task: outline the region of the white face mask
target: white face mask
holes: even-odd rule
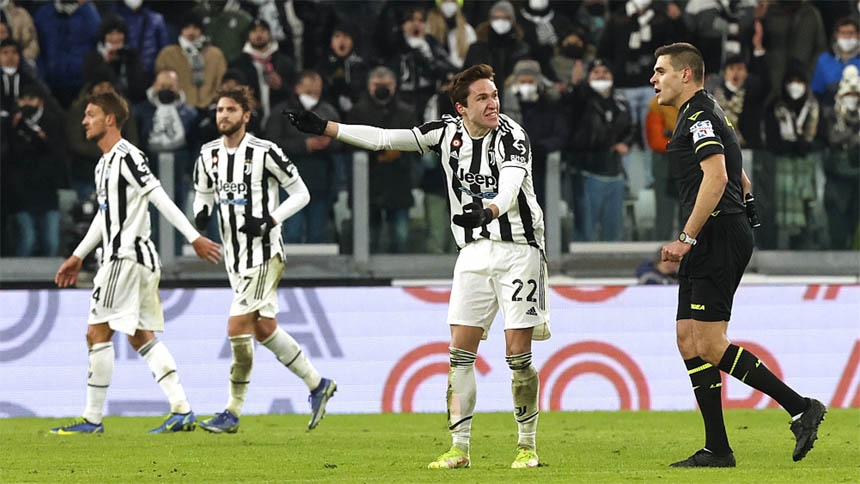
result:
[[[589,85],[593,90],[599,93],[604,94],[612,88],[613,84],[613,80],[599,79],[594,80],[590,80]]]
[[[522,84],[518,84],[515,86],[515,90],[519,95],[521,101],[529,102],[533,102],[537,101],[539,96],[538,91],[538,86],[535,84],[528,84],[524,83]]]
[[[316,106],[319,100],[319,99],[306,94],[299,94],[298,97],[300,102],[305,109],[305,110],[309,110]]]
[[[3,73],[10,76],[14,75],[17,71],[17,67],[9,67],[3,66],[2,69]]]
[[[731,92],[733,93],[737,93],[740,89],[743,86],[733,84],[733,83],[727,80],[725,83],[725,87]]]
[[[841,100],[842,105],[849,111],[856,111],[858,107],[858,101],[860,98],[858,95],[844,95]]]
[[[459,7],[456,2],[442,2],[439,6],[440,9],[445,18],[452,18],[457,12]]]
[[[504,35],[510,32],[512,25],[510,20],[504,19],[495,19],[490,22],[490,25],[494,32],[499,35]]]
[[[858,40],[855,36],[855,38],[838,38],[836,41],[839,49],[844,52],[853,52],[857,48],[858,44]]]
[[[125,5],[130,9],[134,11],[138,9],[142,4],[144,0],[124,0]]]
[[[790,82],[786,87],[788,93],[791,99],[796,100],[800,99],[806,92],[806,87],[804,83],[798,82]]]
[[[532,10],[541,11],[547,8],[549,3],[549,0],[529,0],[529,6]]]

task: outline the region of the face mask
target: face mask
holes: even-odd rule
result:
[[[837,44],[840,50],[844,52],[853,52],[857,48],[858,44],[858,38],[837,38]]]
[[[494,32],[499,35],[504,35],[508,33],[511,29],[512,25],[510,20],[505,19],[495,19],[490,22],[490,25]]]
[[[305,94],[299,94],[298,97],[300,102],[305,110],[309,110],[315,106],[316,106],[319,100],[318,98]]]
[[[157,92],[157,96],[160,103],[165,104],[172,104],[177,98],[177,94],[173,91],[169,89],[163,89]]]
[[[439,5],[439,7],[442,13],[445,18],[452,18],[456,14],[458,10],[458,6],[456,2],[444,2]]]
[[[740,85],[736,85],[730,82],[731,81],[725,81],[725,86],[729,91],[733,93],[736,93],[740,90],[741,86]]]
[[[537,84],[517,84],[515,87],[515,92],[519,93],[520,100],[526,102],[533,102],[537,101],[539,97],[538,88]]]
[[[9,67],[3,66],[2,69],[3,73],[10,76],[14,75],[17,71],[17,67]]]
[[[798,82],[790,82],[786,87],[787,92],[792,100],[797,100],[801,98],[806,92],[806,87],[804,83]]]
[[[844,107],[849,111],[856,111],[858,107],[858,100],[860,100],[857,95],[847,95],[842,97],[841,102]]]
[[[593,90],[599,93],[603,94],[607,92],[612,88],[613,84],[613,80],[598,79],[600,80],[590,80],[589,85]]]
[[[585,47],[573,44],[568,44],[570,45],[563,46],[561,52],[563,56],[573,59],[581,59],[584,54],[584,48]]]
[[[124,0],[125,5],[130,9],[135,12],[142,4],[143,0]]]
[[[376,99],[380,101],[384,101],[388,100],[391,96],[391,90],[385,86],[380,87],[376,88],[373,94]]]
[[[55,8],[58,13],[67,15],[71,15],[79,8],[80,4],[78,4],[76,0],[55,0],[54,4]]]
[[[423,47],[426,43],[426,39],[419,37],[412,37],[406,36],[405,39],[409,47],[415,49],[419,49]]]
[[[20,107],[20,113],[21,111],[23,117],[27,119],[29,119],[33,117],[37,112],[38,111],[38,107],[29,105],[25,106]]]
[[[529,7],[533,10],[537,11],[541,11],[547,8],[548,6],[549,0],[529,0]]]

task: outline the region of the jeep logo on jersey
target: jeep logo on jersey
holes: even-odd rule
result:
[[[247,192],[247,185],[243,182],[222,182],[216,187],[220,192],[231,193],[243,193]]]
[[[458,178],[462,181],[468,184],[476,184],[485,187],[496,189],[498,182],[496,178],[491,175],[473,174],[475,173],[467,172],[461,167],[460,167],[457,174]]]

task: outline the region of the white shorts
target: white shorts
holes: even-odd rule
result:
[[[165,329],[161,300],[158,290],[160,271],[154,271],[134,261],[127,259],[117,259],[108,262],[99,269],[93,281],[94,287],[90,303],[88,325],[106,323],[112,329],[132,336],[137,330],[145,330],[161,332]]]
[[[460,252],[455,266],[448,315],[448,324],[480,327],[484,329],[483,339],[485,339],[497,312],[501,307],[506,329],[534,328],[533,341],[550,339],[547,272],[545,258],[539,249],[529,245],[480,239],[467,245]]]
[[[234,295],[229,314],[231,316],[238,316],[252,313],[259,311],[259,317],[274,318],[279,310],[277,288],[283,273],[285,265],[282,256],[278,254],[266,262],[256,267],[252,273],[243,276],[237,273],[227,272]]]

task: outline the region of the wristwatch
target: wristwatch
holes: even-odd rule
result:
[[[679,235],[678,239],[680,242],[694,246],[697,244],[697,239],[693,238],[684,232],[682,231]]]

